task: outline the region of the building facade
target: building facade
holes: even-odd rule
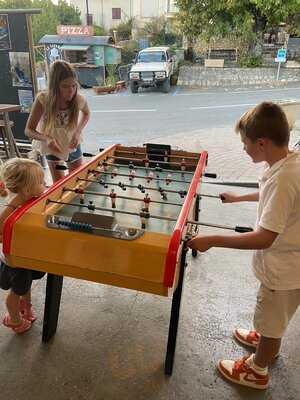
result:
[[[163,16],[169,18],[173,18],[177,10],[175,4],[175,0],[70,0],[70,3],[78,8],[81,12],[82,23],[86,23],[86,17],[87,11],[92,17],[93,23],[102,26],[107,30],[116,27],[121,22],[125,22],[130,18],[134,18],[136,26],[141,26],[152,18]]]

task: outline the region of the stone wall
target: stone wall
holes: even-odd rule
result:
[[[300,82],[300,68],[286,69],[288,68],[281,68],[279,77],[279,81],[276,81],[277,72],[277,68],[206,68],[202,66],[181,66],[179,76],[178,85],[197,87],[213,87],[220,86],[224,87],[239,86],[247,86],[261,84],[267,84],[280,85],[289,82]]]

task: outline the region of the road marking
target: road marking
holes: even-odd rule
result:
[[[181,96],[193,96],[204,95],[208,95],[213,94],[211,95],[220,94],[233,94],[256,93],[258,94],[262,92],[270,92],[279,91],[300,90],[300,87],[295,87],[291,88],[283,88],[265,89],[261,89],[245,91],[242,90],[229,92],[230,89],[225,89],[223,93],[223,91],[213,92],[205,92],[187,93],[178,92],[180,93],[175,93],[172,95]]]
[[[93,110],[90,112],[95,113],[113,113],[130,112],[155,112],[158,110],[156,109],[117,109],[115,110]]]
[[[255,106],[258,104],[256,103],[245,103],[243,104],[226,105],[214,106],[206,106],[194,107],[190,107],[190,110],[210,109],[223,108],[229,108],[240,107],[251,106]]]

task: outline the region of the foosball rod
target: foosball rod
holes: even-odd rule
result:
[[[86,205],[56,201],[49,199],[47,199],[46,203],[52,203],[71,206],[76,207],[82,207],[87,208],[92,211],[96,210],[115,213],[130,215],[147,218],[147,219],[151,218],[173,222],[177,222],[177,219],[175,218],[150,214],[149,212],[145,212],[137,213],[138,212],[125,211],[117,209],[112,209],[103,207],[99,207],[92,205]],[[185,224],[188,224],[200,226],[204,226],[215,227],[220,229],[233,230],[237,232],[249,232],[254,230],[249,227],[242,227],[240,226],[232,227],[225,225],[221,225],[205,223],[197,221],[187,220]]]
[[[130,178],[130,174],[117,173],[113,173],[113,171],[109,172],[105,171],[89,170],[88,169],[88,173],[93,173],[113,176],[120,176]],[[136,178],[139,179],[151,180],[160,181],[165,181],[169,179],[167,178],[151,177],[139,175],[134,175],[133,174],[132,179]],[[170,182],[183,183],[190,184],[191,181],[186,181],[178,180],[171,178],[169,178]]]
[[[250,188],[254,188],[258,189],[259,187],[259,186],[258,182],[245,182],[223,181],[202,181],[203,184],[209,184],[227,186],[241,187]]]
[[[114,186],[129,188],[141,189],[141,188],[145,190],[150,190],[158,192],[160,192],[159,188],[155,188],[147,187],[141,185],[140,187],[136,185],[124,184],[119,185],[118,183],[102,181],[103,182],[100,181],[82,178],[77,178],[77,181],[82,181],[94,183],[97,183],[103,186],[107,185]],[[173,193],[186,196],[187,192],[186,190],[182,191],[178,191],[169,189],[165,189],[161,188],[161,192],[169,193]]]
[[[116,149],[117,152],[130,154],[135,155],[142,155],[145,157],[157,156],[158,157],[170,157],[184,159],[199,160],[199,156],[194,156],[176,155],[171,153],[165,152],[163,155],[162,153],[160,154],[143,152],[133,151],[118,149]],[[105,148],[99,148],[100,153],[101,152],[105,150]]]
[[[100,193],[95,191],[91,191],[85,190],[81,191],[80,189],[73,189],[65,187],[64,186],[63,191],[67,191],[76,193],[78,194],[91,195],[103,197],[111,197],[110,194],[106,193]],[[177,203],[166,201],[153,200],[151,199],[149,203],[159,204],[164,205],[170,205],[182,207],[183,203]],[[117,194],[116,198],[119,199],[123,199],[133,201],[137,201],[142,202],[145,200],[144,199],[133,197],[124,196]],[[204,197],[215,198],[220,199],[220,196],[213,195],[199,194],[200,197]]]
[[[79,189],[63,188],[63,191],[67,191],[74,192],[80,194],[93,195],[103,197],[110,197],[110,194],[106,193],[101,193],[93,191],[88,191],[84,190],[82,193]],[[151,198],[150,204],[151,203],[166,205],[170,205],[182,207],[183,203],[175,203],[167,201],[152,200]],[[140,198],[124,196],[117,194],[116,198],[119,199],[123,199],[127,200],[143,202],[144,200]]]
[[[194,175],[194,171],[183,171],[179,169],[177,170],[166,169],[161,167],[163,172],[178,173]],[[156,168],[152,167],[148,167],[137,165],[132,165],[137,169],[139,169],[156,171]],[[129,164],[111,163],[107,163],[110,165],[108,166],[117,167],[129,167]],[[214,173],[205,173],[202,175],[208,178],[212,178],[214,179],[218,176]],[[94,157],[95,155],[91,153],[84,152],[83,155],[85,157]],[[98,166],[102,166],[102,163],[108,160],[112,156],[108,156],[105,160],[101,161],[100,160]],[[149,160],[149,163],[155,163],[155,161]],[[145,161],[140,159],[138,161],[141,163]],[[58,165],[56,168],[58,169],[57,167],[64,167]],[[66,167],[63,169],[67,169]]]

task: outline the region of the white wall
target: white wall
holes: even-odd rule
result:
[[[159,17],[169,11],[173,11],[174,4],[175,0],[88,0],[89,9],[89,13],[93,15],[93,19],[94,23],[101,25],[107,30],[118,25],[119,22],[124,21],[131,17],[134,17],[138,20],[146,20],[152,17]],[[86,5],[86,0],[70,0],[70,3],[78,7],[81,13],[82,22],[85,23]],[[112,20],[112,8],[121,8],[121,20]]]

